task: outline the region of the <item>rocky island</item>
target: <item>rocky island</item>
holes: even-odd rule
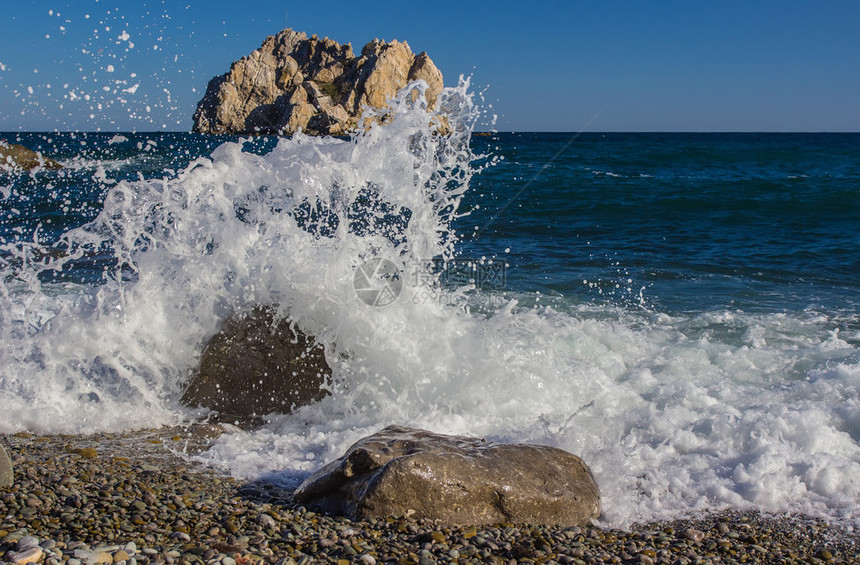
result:
[[[9,143],[4,140],[0,140],[0,171],[16,171],[53,170],[63,168],[62,164],[44,156],[41,152],[37,152],[20,145]]]
[[[415,56],[406,42],[373,40],[363,47],[360,56],[355,55],[350,44],[342,45],[330,39],[286,29],[275,35],[267,37],[260,48],[232,64],[228,73],[211,79],[194,115],[193,131],[198,133],[254,135],[291,134],[300,130],[305,133],[321,135],[342,135],[362,125],[358,123],[366,106],[381,109],[385,108],[387,100],[412,81],[422,79],[430,86],[426,93],[429,109],[433,108],[437,97],[443,86],[443,77],[425,51]]]

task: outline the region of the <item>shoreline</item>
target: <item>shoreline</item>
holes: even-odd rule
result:
[[[460,562],[530,563],[789,563],[793,562],[860,563],[860,535],[812,518],[792,515],[771,516],[758,512],[726,511],[680,520],[631,526],[630,530],[502,524],[491,526],[453,527],[407,518],[356,521],[318,514],[292,503],[290,492],[262,483],[241,483],[180,455],[199,453],[221,432],[219,426],[195,425],[187,427],[108,434],[43,436],[25,433],[0,436],[14,467],[15,485],[0,489],[0,562],[82,565],[101,563],[202,565],[301,564],[316,562],[409,563]]]

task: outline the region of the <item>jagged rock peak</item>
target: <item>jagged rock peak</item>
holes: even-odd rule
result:
[[[319,135],[340,135],[356,128],[365,105],[381,109],[386,107],[387,101],[411,81],[422,79],[430,85],[425,94],[429,109],[433,108],[443,85],[442,75],[425,51],[415,56],[406,42],[373,40],[363,47],[360,56],[356,57],[350,44],[342,45],[331,39],[285,29],[276,35],[267,37],[260,48],[232,64],[228,73],[211,79],[194,115],[194,131],[202,133],[257,134],[290,134],[300,130]]]

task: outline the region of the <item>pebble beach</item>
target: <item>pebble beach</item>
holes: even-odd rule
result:
[[[43,563],[50,565],[122,564],[234,565],[332,563],[643,563],[689,564],[698,563],[860,563],[860,535],[807,517],[735,512],[713,514],[680,521],[640,525],[624,531],[594,527],[549,527],[507,523],[476,527],[446,525],[404,517],[359,521],[319,514],[291,502],[290,493],[267,484],[240,482],[194,462],[190,455],[204,449],[221,430],[216,426],[199,425],[130,433],[77,436],[19,434],[0,437],[14,468],[14,485],[0,489],[0,563]]]

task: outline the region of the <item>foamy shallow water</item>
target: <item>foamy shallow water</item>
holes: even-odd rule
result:
[[[768,331],[772,344],[731,343],[703,335],[713,330],[714,314],[683,320],[653,314],[622,312],[607,320],[607,312],[561,313],[550,308],[503,310],[486,320],[455,316],[435,326],[432,339],[423,329],[378,334],[375,350],[396,366],[389,371],[362,371],[360,390],[342,391],[291,416],[278,418],[260,431],[227,435],[201,459],[247,479],[262,477],[292,487],[323,463],[340,455],[352,442],[392,422],[447,433],[475,435],[506,442],[529,442],[557,446],[581,455],[590,465],[601,488],[604,510],[602,522],[615,526],[727,507],[806,513],[856,525],[860,478],[858,364],[839,361],[856,356],[856,351],[825,331],[816,338],[812,320],[803,339],[796,335],[798,319],[721,314],[749,333]],[[816,357],[821,368],[805,368]]]
[[[261,304],[275,304],[301,328],[319,337],[332,367],[331,397],[286,416],[276,416],[260,431],[227,433],[200,459],[243,479],[263,478],[291,487],[362,437],[392,423],[507,442],[533,442],[561,447],[584,457],[594,472],[603,496],[603,523],[615,526],[727,507],[808,513],[860,527],[860,354],[857,337],[840,335],[837,315],[812,311],[755,314],[732,310],[668,315],[639,304],[621,307],[488,289],[459,289],[441,284],[429,265],[431,258],[454,258],[459,240],[450,225],[477,164],[486,162],[468,147],[477,110],[465,82],[442,97],[455,129],[453,137],[433,136],[428,114],[404,91],[393,121],[348,141],[294,136],[263,156],[243,151],[241,143],[228,143],[164,180],[121,181],[111,186],[98,219],[67,234],[63,252],[35,261],[37,242],[3,246],[2,267],[2,431],[75,432],[114,431],[174,424],[199,415],[180,406],[177,400],[205,342],[227,315]],[[355,270],[378,258],[392,262],[401,272],[398,298],[384,305],[371,306],[356,293]],[[119,260],[102,285],[42,281],[39,274],[106,250]]]

